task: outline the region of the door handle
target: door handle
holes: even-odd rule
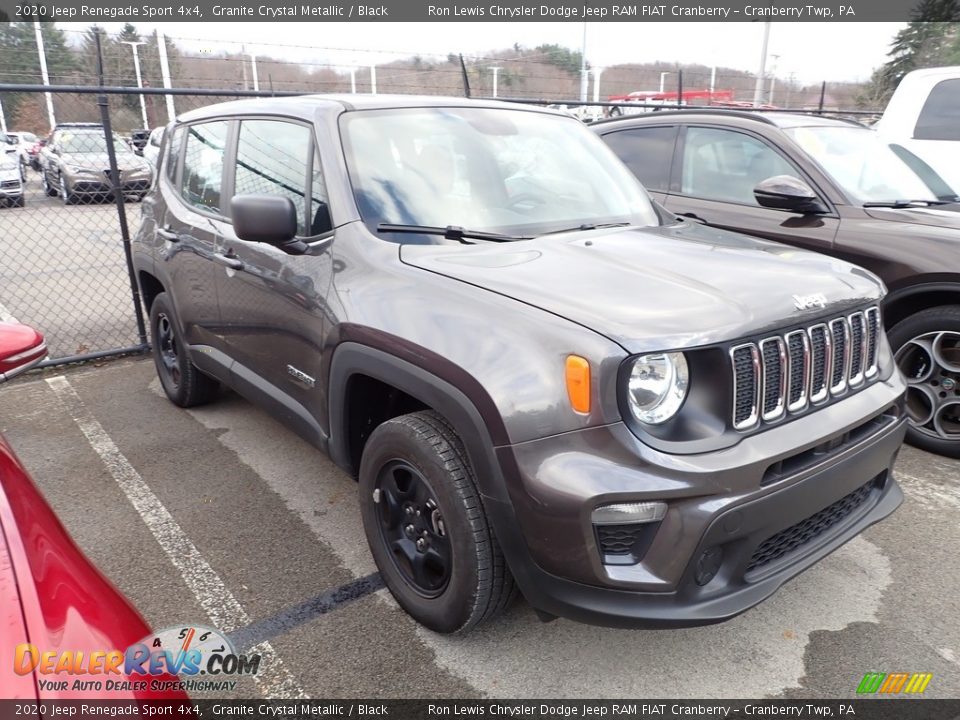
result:
[[[157,229],[157,235],[166,240],[173,242],[179,242],[180,238],[178,233],[172,229],[169,225]]]
[[[706,221],[695,213],[691,212],[685,213],[680,213],[680,217],[702,224],[706,224]]]
[[[241,270],[244,266],[242,261],[238,257],[227,255],[220,253],[214,253],[212,257],[214,261],[228,268],[236,270]]]

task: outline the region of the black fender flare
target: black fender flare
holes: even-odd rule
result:
[[[428,371],[409,360],[368,345],[347,341],[339,344],[333,353],[329,377],[329,455],[336,464],[348,472],[353,472],[346,434],[347,390],[351,376],[357,374],[365,375],[401,390],[444,416],[452,425],[463,442],[474,470],[481,494],[492,501],[509,502],[506,484],[495,453],[495,437],[506,435],[499,416],[490,418],[491,409],[495,410],[492,400],[477,382],[448,360],[427,351],[420,351],[421,358],[428,354],[432,365],[445,369],[447,375],[454,370],[463,378],[472,379],[474,387],[462,389],[449,380]],[[483,414],[478,407],[478,403],[485,409]]]

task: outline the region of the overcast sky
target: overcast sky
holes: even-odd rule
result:
[[[551,42],[579,50],[583,40],[583,23],[486,22],[412,23],[205,22],[201,23],[138,23],[141,32],[160,27],[182,47],[195,51],[235,51],[244,43],[248,52],[305,62],[343,65],[396,60],[397,53],[446,56],[449,52],[475,55],[519,44],[529,47]],[[634,62],[662,61],[713,64],[756,72],[758,68],[763,26],[761,22],[614,23],[608,22],[587,25],[587,58],[595,66]],[[783,77],[795,72],[797,80],[808,84],[822,80],[867,80],[873,69],[885,61],[890,42],[903,23],[852,23],[774,22],[771,30],[769,56],[778,55],[777,74]],[[109,32],[118,31],[122,23],[104,23]],[[81,30],[85,27],[62,22],[63,28]]]

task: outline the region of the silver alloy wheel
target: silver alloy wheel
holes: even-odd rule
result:
[[[920,335],[907,342],[897,351],[895,359],[908,384],[907,397],[907,413],[910,424],[920,432],[937,440],[960,441],[960,332],[941,331]]]

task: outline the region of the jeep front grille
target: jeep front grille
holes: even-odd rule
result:
[[[876,306],[859,312],[801,329],[734,346],[731,351],[734,394],[733,425],[737,430],[748,430],[762,422],[774,422],[788,415],[804,411],[812,404],[818,404],[862,386],[877,375],[878,351],[881,329],[880,311]]]

